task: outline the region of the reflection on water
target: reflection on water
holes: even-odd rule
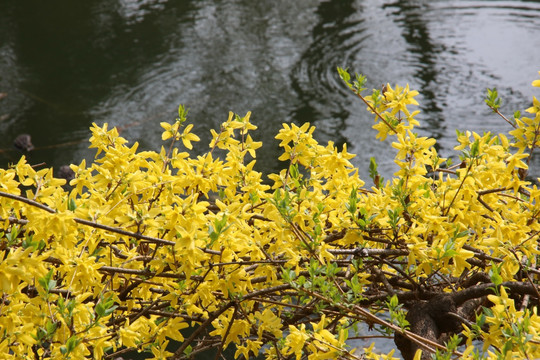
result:
[[[422,134],[438,138],[443,156],[453,148],[456,128],[480,131],[506,131],[508,126],[483,104],[485,87],[497,87],[504,100],[503,112],[509,114],[529,106],[533,90],[530,85],[540,69],[540,1],[316,0],[295,1],[275,0],[172,1],[168,0],[100,0],[77,2],[69,0],[3,0],[0,4],[0,91],[8,94],[0,103],[0,164],[4,166],[19,156],[12,149],[12,141],[19,133],[30,133],[36,149],[29,156],[33,163],[45,162],[54,167],[92,157],[86,141],[90,124],[108,122],[121,128],[128,139],[140,141],[142,149],[157,149],[161,146],[159,122],[174,120],[180,102],[190,108],[190,117],[202,139],[198,152],[205,152],[210,128],[216,128],[233,111],[242,115],[249,111],[259,128],[255,138],[265,143],[258,160],[259,170],[276,171],[284,165],[276,162],[278,147],[273,138],[283,122],[311,122],[317,126],[316,136],[323,142],[347,143],[363,178],[367,178],[369,156],[376,156],[387,179],[395,169],[392,164],[393,150],[389,144],[374,140],[373,120],[362,105],[340,82],[335,69],[340,65],[367,75],[372,88],[387,82],[411,85],[420,91]]]
[[[108,122],[124,129],[123,136],[141,142],[142,147],[156,149],[160,146],[158,122],[174,120],[177,104],[186,104],[204,143],[209,139],[208,130],[219,125],[231,110],[242,115],[250,109],[260,130],[256,136],[266,144],[258,168],[274,172],[282,166],[273,160],[279,150],[273,137],[283,122],[312,122],[318,127],[318,140],[348,143],[350,151],[360,154],[355,161],[364,177],[367,172],[367,159],[375,153],[387,178],[393,171],[391,146],[373,139],[372,120],[360,102],[342,86],[334,69],[339,65],[367,74],[371,88],[387,82],[406,84],[421,91],[423,129],[419,132],[439,139],[443,155],[453,147],[455,128],[477,130],[505,131],[507,126],[484,107],[483,96],[486,87],[498,87],[507,104],[506,113],[526,107],[533,92],[529,85],[540,65],[540,4],[536,1],[357,1],[349,0],[288,2],[284,1],[209,1],[125,0],[76,3],[68,0],[55,0],[50,2],[5,0],[0,5],[0,91],[9,93],[0,103],[1,132],[0,149],[11,150],[10,140],[23,131],[31,133],[38,150],[30,155],[31,160],[57,166],[91,156],[85,141],[90,124]],[[0,152],[3,165],[19,156],[11,151]]]

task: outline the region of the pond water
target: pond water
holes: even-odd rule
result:
[[[252,120],[259,128],[254,137],[265,144],[258,156],[258,170],[274,173],[285,165],[278,162],[279,148],[274,138],[283,123],[311,123],[317,127],[316,136],[320,142],[348,143],[348,151],[359,155],[353,160],[363,179],[367,179],[369,158],[375,155],[386,178],[396,170],[392,162],[395,151],[388,142],[382,143],[374,139],[373,118],[340,81],[336,71],[338,65],[368,76],[369,88],[379,88],[385,82],[407,84],[420,91],[420,134],[437,138],[443,156],[449,155],[455,143],[455,129],[498,132],[509,130],[507,124],[488,109],[483,101],[486,88],[497,87],[504,101],[502,110],[506,115],[529,107],[535,90],[530,85],[540,71],[540,1],[316,0],[289,1],[281,0],[197,0],[103,0],[83,1],[61,0],[1,0],[0,5],[0,92],[8,94],[0,102],[0,167],[17,160],[19,154],[13,150],[12,141],[20,133],[30,133],[36,149],[29,154],[30,161],[56,167],[93,158],[87,142],[90,124],[107,122],[122,129],[122,135],[132,141],[139,141],[142,149],[160,149],[161,143],[159,122],[175,120],[178,104],[184,104],[190,109],[189,118],[202,140],[195,153],[206,152],[211,130],[226,120],[229,110],[242,115],[252,110]],[[532,166],[540,166],[539,156]]]
[[[392,161],[395,152],[388,142],[382,143],[374,139],[373,119],[354,95],[349,93],[337,77],[336,66],[342,66],[367,75],[370,88],[378,88],[384,83],[408,84],[421,92],[420,134],[437,138],[443,155],[448,155],[455,143],[455,128],[479,131],[506,131],[509,127],[482,103],[486,87],[497,87],[504,99],[503,113],[528,108],[534,90],[530,85],[540,69],[540,1],[394,1],[372,0],[235,1],[100,0],[77,2],[66,0],[3,0],[0,4],[0,91],[8,94],[0,103],[0,160],[2,167],[18,158],[11,144],[18,133],[31,133],[36,150],[28,156],[33,163],[43,162],[56,167],[94,156],[87,143],[91,123],[108,123],[123,129],[122,135],[133,141],[139,141],[143,149],[157,149],[161,146],[159,121],[174,121],[178,104],[185,104],[190,110],[190,120],[203,140],[195,152],[206,152],[210,129],[218,127],[230,110],[242,115],[252,110],[252,121],[260,127],[255,137],[265,143],[258,160],[258,168],[269,173],[285,166],[277,161],[279,149],[274,138],[282,123],[309,121],[317,127],[316,136],[321,142],[347,143],[363,178],[367,178],[369,158],[375,155],[386,178],[394,172]]]

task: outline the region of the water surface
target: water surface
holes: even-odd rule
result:
[[[365,112],[364,106],[340,83],[335,68],[341,66],[367,74],[371,89],[387,82],[410,85],[421,92],[421,134],[438,138],[443,155],[448,155],[454,144],[455,128],[479,131],[506,131],[509,127],[483,104],[485,87],[497,87],[505,100],[504,113],[528,107],[533,90],[530,85],[540,69],[540,3],[536,1],[316,1],[193,1],[135,0],[76,2],[66,0],[40,1],[4,0],[0,5],[0,91],[9,95],[0,102],[1,161],[4,166],[19,155],[12,151],[11,141],[19,132],[31,133],[37,149],[29,155],[32,162],[44,162],[55,167],[93,156],[86,141],[90,124],[107,122],[123,129],[122,135],[148,149],[161,147],[159,121],[174,121],[177,105],[184,104],[190,108],[190,118],[203,140],[195,152],[205,152],[210,128],[217,128],[231,110],[242,115],[252,110],[252,121],[260,127],[256,137],[265,144],[259,159],[259,170],[276,171],[284,166],[275,160],[279,150],[273,138],[283,122],[312,123],[318,128],[316,135],[321,142],[347,143],[350,151],[358,154],[355,163],[366,178],[368,157],[376,156],[384,173],[389,177],[395,169],[392,165],[393,150],[389,144],[373,140],[372,117]]]

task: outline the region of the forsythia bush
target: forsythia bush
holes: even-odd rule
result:
[[[321,145],[312,136],[315,127],[284,124],[278,135],[288,167],[268,180],[253,168],[260,143],[252,140],[250,114],[243,117],[231,114],[218,131],[213,131],[209,152],[196,158],[174,146],[181,141],[188,150],[198,138],[185,123],[187,111],[181,106],[175,123],[163,123],[163,139],[171,142],[159,152],[139,151],[113,129],[92,125],[90,143],[97,153],[93,164],[71,165],[75,175],[67,191],[64,179],[55,178],[52,169],[36,169],[23,158],[9,169],[0,169],[0,357],[4,359],[114,359],[132,350],[153,354],[155,359],[194,357],[211,348],[218,354],[233,343],[236,358],[248,358],[263,354],[268,359],[392,359],[394,354],[379,354],[375,348],[351,349],[349,337],[363,337],[367,328],[393,338],[405,359],[450,358],[483,359],[540,358],[539,276],[540,192],[535,181],[527,177],[528,165],[540,141],[540,103],[535,97],[527,118],[516,112],[511,120],[499,112],[500,101],[495,90],[489,90],[486,103],[511,125],[509,136],[458,132],[459,161],[454,165],[437,155],[435,140],[415,134],[417,111],[408,110],[418,92],[390,84],[363,97],[364,76],[358,75],[352,82],[346,70],[338,69],[341,77],[375,116],[375,127],[381,140],[391,139],[399,171],[387,182],[378,175],[375,160],[370,166],[373,185],[367,186],[359,177],[345,146],[340,150],[332,143]]]

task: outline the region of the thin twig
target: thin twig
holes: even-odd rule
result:
[[[369,107],[371,111],[387,125],[393,132],[397,134],[397,130],[389,123],[383,117],[360,93],[356,93],[359,98]]]

